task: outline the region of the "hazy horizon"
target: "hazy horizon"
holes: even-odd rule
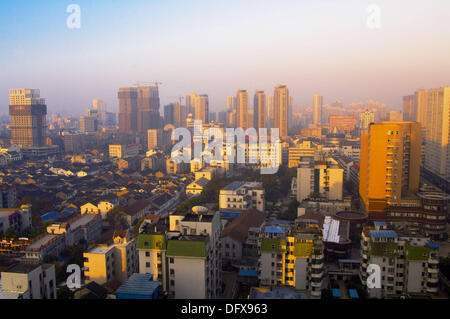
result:
[[[313,94],[324,95],[324,105],[340,98],[346,104],[368,99],[380,101],[395,109],[401,108],[402,98],[420,88],[432,88],[450,85],[450,0],[427,1],[423,0],[401,1],[376,0],[368,1],[355,0],[277,1],[248,0],[210,1],[203,0],[125,1],[87,0],[55,1],[44,0],[39,2],[13,1],[0,1],[0,113],[8,114],[8,88],[40,88],[42,97],[46,99],[49,113],[58,112],[84,114],[94,98],[103,98],[110,111],[118,112],[117,90],[122,86],[131,86],[138,81],[160,81],[161,106],[192,92],[209,94],[211,111],[224,110],[227,95],[235,95],[238,89],[246,89],[251,97],[248,105],[253,106],[253,94],[258,88],[271,94],[276,84],[287,84],[295,106],[312,105]],[[69,15],[65,9],[73,2],[81,7],[81,29],[69,29],[65,23]],[[381,8],[381,26],[378,30],[367,27],[367,7],[373,2]]]

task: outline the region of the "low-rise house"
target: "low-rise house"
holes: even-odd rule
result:
[[[26,204],[21,206],[20,208],[0,208],[0,233],[3,234],[10,228],[13,228],[19,232],[22,232],[28,228],[32,226],[32,222],[31,205]]]
[[[188,185],[186,188],[186,194],[191,195],[200,195],[203,191],[209,182],[209,180],[205,178],[201,178],[197,180],[196,180]]]

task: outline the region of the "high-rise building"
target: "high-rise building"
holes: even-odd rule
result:
[[[419,179],[421,156],[421,135],[420,124],[416,122],[378,122],[380,123],[370,125],[368,132],[362,132],[361,137],[360,175],[359,192],[366,209],[370,214],[383,212],[387,205],[398,205],[417,193],[419,185]]]
[[[9,106],[9,111],[11,119],[11,144],[16,144],[20,147],[40,147],[46,145],[46,119],[47,109],[44,98],[40,98],[40,91],[37,89],[9,89],[9,95],[10,99]]]
[[[236,107],[236,98],[232,95],[228,96],[227,95],[226,101],[226,105],[227,111],[231,111],[232,110]]]
[[[174,125],[175,121],[175,107],[174,103],[171,103],[164,106],[164,123],[165,125],[170,124]]]
[[[426,170],[448,182],[450,181],[450,160],[449,137],[450,109],[450,86],[441,88],[426,90],[420,90],[416,92],[417,121],[422,125],[424,132],[424,159],[423,166]]]
[[[286,85],[276,85],[274,92],[273,102],[274,116],[274,128],[279,128],[279,135],[282,139],[288,136],[288,115],[289,95],[289,91]]]
[[[208,95],[204,94],[203,95],[199,95],[195,93],[186,96],[186,105],[188,108],[190,114],[192,110],[193,111],[194,119],[197,120],[201,120],[203,124],[205,124],[209,122],[209,99]]]
[[[80,131],[87,133],[92,133],[97,131],[98,129],[98,121],[96,116],[81,116],[80,119]]]
[[[359,114],[359,119],[360,119],[359,123],[359,127],[361,131],[367,130],[368,129],[370,124],[373,123],[374,123],[375,119],[374,113],[366,109],[366,111],[362,113]]]
[[[159,90],[157,85],[153,86],[138,86],[137,89],[138,96],[137,99],[137,107],[138,115],[137,113],[138,132],[145,132],[149,129],[154,128],[161,128],[160,117],[160,111],[159,113],[160,105]]]
[[[138,129],[138,108],[137,103],[138,95],[137,88],[133,87],[121,87],[118,92],[119,104],[119,132],[136,132]]]
[[[416,114],[414,104],[414,95],[403,96],[403,119],[406,121],[416,121]]]
[[[148,150],[151,150],[157,147],[161,147],[162,145],[163,133],[161,129],[149,129],[148,132]]]
[[[245,130],[249,127],[248,112],[248,92],[245,90],[238,90],[236,97],[236,128],[241,128]]]
[[[335,127],[339,129],[340,132],[349,133],[354,131],[355,129],[356,121],[354,116],[352,115],[333,115],[329,116],[329,128],[331,132]]]
[[[254,108],[253,113],[254,119],[253,121],[254,125],[253,125],[256,130],[260,128],[265,128],[267,127],[266,122],[267,122],[266,101],[266,95],[264,91],[257,91],[255,92],[254,101]]]
[[[313,113],[313,124],[317,126],[320,126],[322,123],[322,114],[323,102],[323,98],[321,95],[317,94],[318,95],[314,95],[313,100],[313,106],[314,104]]]
[[[404,120],[403,113],[398,111],[392,110],[389,113],[389,121],[402,121]]]
[[[274,106],[273,100],[274,96],[273,94],[269,94],[268,96],[267,107],[267,126],[268,128],[272,128],[274,123],[274,110],[273,106]]]

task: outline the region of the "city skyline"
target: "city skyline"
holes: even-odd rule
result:
[[[49,112],[84,114],[94,98],[104,99],[109,111],[118,112],[118,87],[131,85],[137,81],[161,81],[160,89],[161,107],[191,92],[201,92],[209,95],[211,111],[225,110],[227,96],[236,92],[238,88],[245,89],[252,95],[259,89],[270,95],[277,84],[288,85],[295,107],[312,104],[312,95],[319,93],[324,97],[324,105],[340,98],[346,104],[368,99],[378,100],[397,110],[402,109],[402,97],[421,88],[448,86],[450,75],[450,62],[446,58],[450,50],[450,44],[442,39],[449,38],[450,32],[444,25],[449,18],[448,1],[434,1],[423,6],[423,1],[396,2],[377,1],[381,11],[381,28],[373,30],[366,26],[368,2],[348,1],[343,5],[333,1],[316,1],[312,3],[293,1],[283,1],[275,5],[267,2],[235,1],[209,3],[204,1],[120,2],[111,7],[106,1],[78,1],[81,11],[81,29],[69,29],[66,25],[68,2],[42,1],[38,4],[0,3],[0,33],[4,40],[0,45],[0,65],[4,71],[0,77],[0,113],[7,114],[8,89],[14,87],[38,87],[47,100]],[[269,19],[268,12],[278,19]],[[187,46],[193,41],[198,44]]]

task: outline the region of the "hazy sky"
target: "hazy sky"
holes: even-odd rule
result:
[[[313,94],[322,93],[325,104],[341,98],[346,104],[368,98],[382,101],[393,107],[400,107],[402,97],[421,87],[428,88],[450,85],[450,0],[279,0],[275,1],[253,0],[127,0],[16,1],[2,0],[0,4],[0,113],[8,113],[8,88],[23,87],[41,89],[41,96],[46,98],[49,112],[61,111],[77,114],[85,113],[94,97],[104,98],[109,110],[118,111],[117,91],[120,86],[129,86],[138,81],[161,80],[160,93],[162,104],[193,91],[210,95],[210,109],[215,110],[224,108],[226,95],[235,94],[239,88],[249,90],[251,97],[256,89],[263,89],[269,94],[277,83],[286,84],[294,98],[294,105],[312,104]],[[69,29],[66,24],[67,16],[66,8],[73,2],[81,7],[81,29]],[[381,8],[381,29],[370,29],[367,25],[368,14],[367,7],[374,2]]]

